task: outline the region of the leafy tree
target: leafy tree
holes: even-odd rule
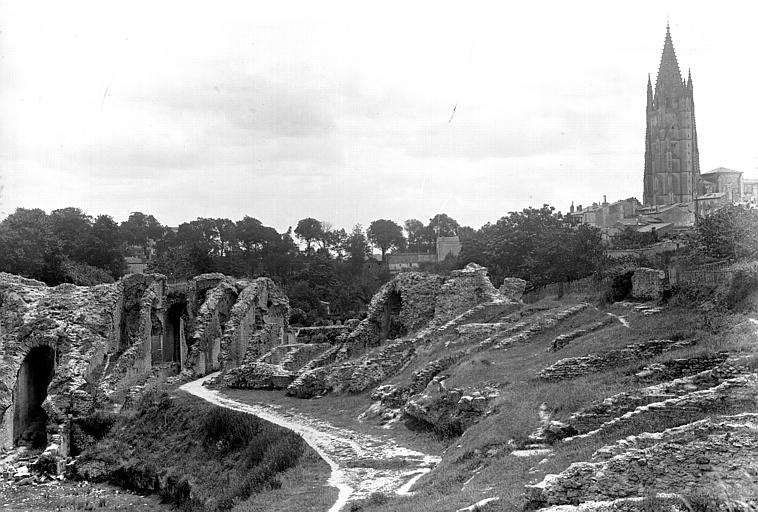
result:
[[[344,250],[348,257],[348,264],[353,274],[356,275],[360,273],[362,269],[365,259],[371,256],[371,247],[366,237],[360,224],[356,224],[348,236],[345,241]]]
[[[146,256],[149,252],[149,240],[158,240],[163,236],[165,229],[155,218],[153,215],[146,215],[141,212],[132,212],[126,221],[122,222],[120,226],[120,231],[122,239],[129,245],[141,247]]]
[[[2,221],[0,225],[0,270],[40,280],[52,285],[60,284],[63,280],[63,272],[61,266],[64,258],[60,241],[55,235],[50,219],[43,210],[18,208],[15,212]]]
[[[54,210],[49,215],[50,224],[55,236],[61,241],[61,248],[64,255],[75,261],[83,262],[87,262],[87,253],[90,240],[92,225],[92,221],[91,217],[84,214],[79,208],[70,207],[62,209]]]
[[[306,243],[306,253],[311,253],[311,244],[315,241],[323,239],[323,231],[321,222],[313,218],[309,218],[300,219],[294,231],[297,236]]]
[[[374,246],[380,249],[382,254],[382,261],[385,261],[385,256],[388,251],[393,248],[402,249],[405,245],[405,240],[401,227],[393,221],[384,219],[380,219],[372,222],[367,231],[368,238]]]
[[[420,220],[414,218],[406,220],[404,224],[405,230],[407,234],[407,240],[409,249],[416,252],[422,252],[426,247],[427,243],[426,228]]]
[[[460,227],[457,221],[448,216],[447,214],[442,213],[436,215],[431,219],[430,219],[428,227],[434,233],[435,237],[456,236],[459,228]]]
[[[758,210],[746,208],[742,206],[730,205],[718,210],[708,217],[699,220],[695,238],[690,244],[699,253],[711,258],[734,260],[748,258],[754,258],[758,256]]]
[[[95,267],[107,270],[113,278],[117,278],[122,276],[125,271],[125,264],[122,246],[119,236],[119,228],[115,221],[108,215],[99,215],[95,220],[91,227],[90,236],[85,248],[86,256],[86,263]]]
[[[555,213],[554,208],[544,204],[540,209],[528,208],[520,212],[511,212],[494,224],[487,224],[472,236],[468,233],[462,241],[462,249],[459,261],[464,265],[472,261],[487,266],[496,281],[510,276],[523,278],[537,286],[553,282],[577,279],[590,274],[595,271],[603,255],[599,230],[585,226],[575,229],[566,224],[560,213]]]

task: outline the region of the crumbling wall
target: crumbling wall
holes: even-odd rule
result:
[[[284,342],[284,335],[288,328],[289,304],[287,297],[270,278],[259,278],[251,282],[245,281],[236,282],[236,287],[240,292],[225,326],[221,341],[221,361],[225,369],[235,367],[247,360],[253,360],[267,353],[271,348]]]
[[[191,347],[188,357],[187,364],[193,369],[196,374],[202,375],[220,369],[221,365],[219,357],[221,350],[221,339],[226,322],[230,315],[238,294],[236,286],[229,280],[222,280],[213,288],[207,291],[204,301],[200,307],[194,323],[194,327],[188,341]]]
[[[635,270],[632,276],[632,297],[645,300],[659,300],[662,296],[664,288],[665,278],[665,271],[647,268],[640,268]]]
[[[372,299],[368,307],[367,316],[347,338],[346,342],[350,349],[349,355],[357,355],[372,347],[379,345],[383,338],[387,314],[386,310],[390,305],[390,299],[395,294],[399,294],[402,301],[399,320],[408,332],[413,332],[431,321],[434,316],[436,297],[444,281],[443,276],[414,272],[405,272],[399,274],[389,282],[382,286]]]
[[[445,322],[450,320],[480,303],[504,300],[502,296],[492,284],[487,275],[487,269],[475,263],[469,263],[464,269],[452,271],[449,277],[440,288],[434,307],[434,317],[436,321]]]
[[[39,347],[48,347],[54,354],[54,374],[47,388],[47,395],[42,405],[51,426],[62,423],[68,413],[81,411],[85,413],[93,409],[96,396],[89,392],[87,379],[96,373],[94,368],[104,358],[96,356],[105,352],[119,335],[114,325],[112,312],[119,302],[119,288],[114,283],[92,287],[82,287],[66,284],[51,288],[39,282],[0,272],[0,394],[0,395],[0,448],[11,448],[18,433],[14,432],[13,419],[17,407],[23,409],[26,399],[14,403],[13,390],[17,388],[19,373],[29,352]],[[34,366],[22,378],[37,379]]]
[[[11,447],[18,433],[14,431],[14,416],[22,418],[19,424],[28,424],[29,411],[47,392],[42,405],[51,428],[63,428],[69,415],[81,416],[128,396],[129,387],[137,387],[153,376],[179,371],[182,361],[195,374],[203,374],[224,364],[220,340],[227,333],[230,340],[258,340],[261,346],[270,347],[280,342],[287,323],[289,308],[287,299],[270,280],[262,278],[253,282],[239,281],[217,274],[199,276],[181,290],[167,286],[163,275],[128,275],[117,283],[86,287],[65,284],[51,288],[40,282],[0,272],[0,449]],[[48,377],[36,374],[35,365],[24,366],[25,359],[37,346],[54,354],[53,376],[46,390],[42,389]],[[209,363],[206,367],[194,363],[186,341],[194,342],[193,350]],[[236,307],[238,292],[251,300]],[[25,395],[14,402],[14,392]],[[169,311],[172,307],[172,323],[168,322]],[[184,331],[194,334],[191,340]],[[227,322],[233,316],[233,325]]]
[[[741,415],[710,418],[660,432],[632,436],[600,449],[593,456],[593,461],[573,463],[559,475],[547,475],[539,484],[527,486],[526,495],[530,509],[551,505],[574,504],[583,502],[647,496],[657,492],[669,492],[673,490],[686,495],[700,490],[717,491],[725,497],[737,498],[746,490],[752,492],[757,484],[758,465],[753,455],[758,444],[758,415],[747,413]]]

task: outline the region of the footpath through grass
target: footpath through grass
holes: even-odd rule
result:
[[[267,510],[326,510],[336,498],[336,489],[325,486],[331,470],[298,435],[250,415],[217,407],[183,393],[172,396],[162,393],[152,393],[145,396],[135,409],[122,413],[107,435],[83,452],[76,465],[77,476],[90,481],[110,482],[132,490],[153,492],[185,511],[226,511],[247,512]]]

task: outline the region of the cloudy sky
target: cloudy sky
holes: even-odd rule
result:
[[[566,212],[572,200],[582,204],[634,196],[641,198],[647,73],[657,73],[668,18],[682,73],[692,69],[702,170],[725,166],[758,176],[758,149],[754,119],[758,119],[755,13],[748,2],[720,2],[705,10],[692,2],[520,2],[516,3],[366,2],[0,2],[0,216],[20,206],[47,209],[77,206],[92,214],[106,213],[121,221],[133,210],[153,214],[164,224],[173,225],[199,217],[256,217],[282,231],[307,215],[347,228],[379,218],[427,220],[441,211],[476,228],[513,210],[549,203]]]

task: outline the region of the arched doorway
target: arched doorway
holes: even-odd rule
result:
[[[182,332],[184,324],[183,318],[183,314],[186,309],[186,303],[178,303],[171,306],[166,313],[166,328],[164,336],[164,362],[181,362],[181,356]]]
[[[55,353],[52,348],[45,346],[33,347],[24,360],[19,371],[14,392],[14,408],[13,431],[14,444],[20,446],[28,446],[37,448],[44,447],[47,442],[47,415],[43,409],[42,404],[47,396],[47,389],[54,375],[55,359]]]
[[[385,339],[397,339],[407,334],[407,330],[400,320],[400,315],[403,305],[402,297],[398,291],[392,291],[389,296],[384,311],[384,316],[382,324],[382,337]]]

